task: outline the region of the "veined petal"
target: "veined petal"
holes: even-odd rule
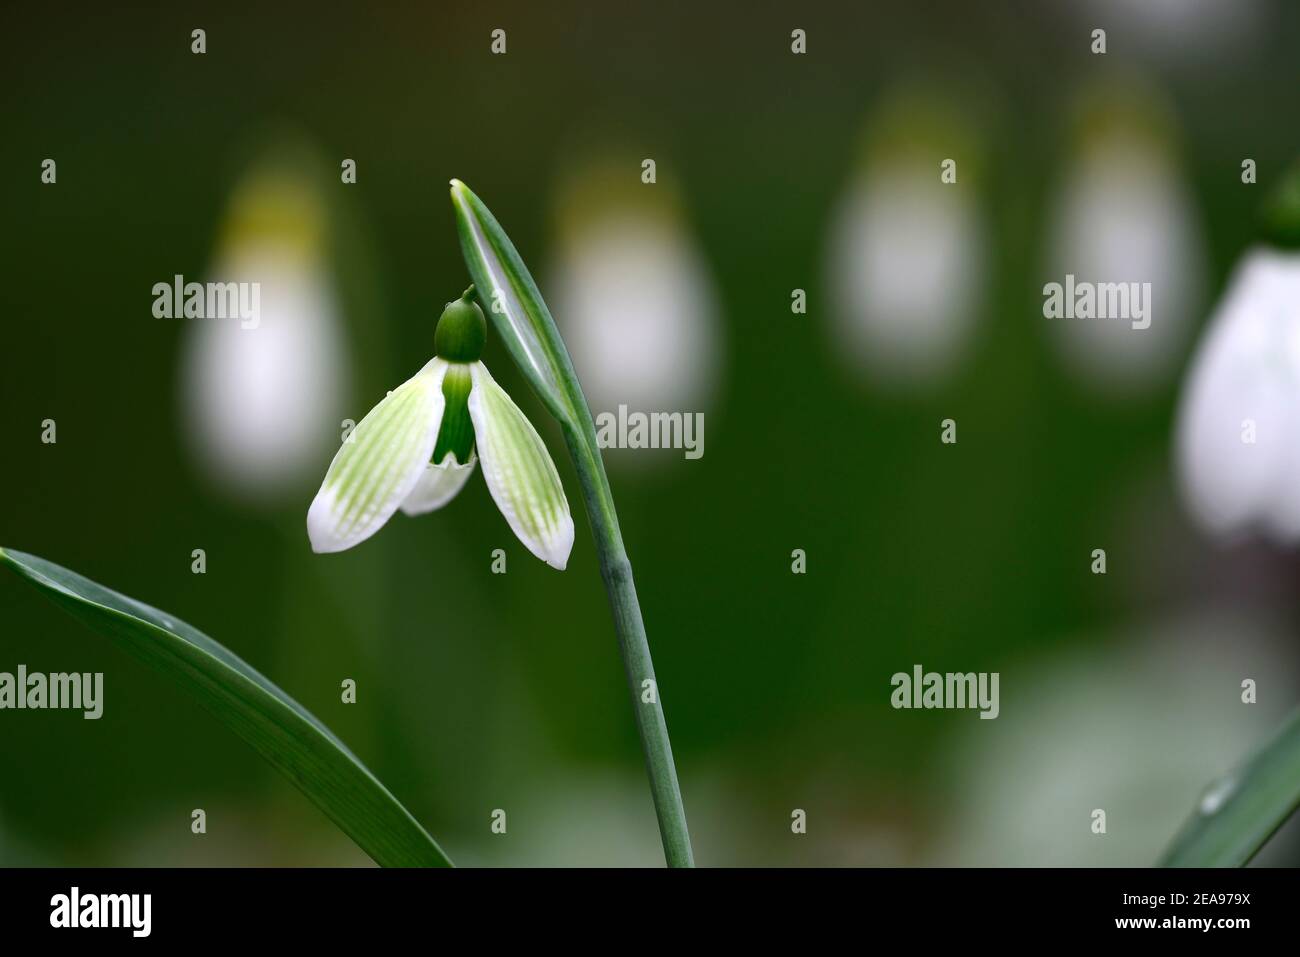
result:
[[[495,381],[481,362],[471,364],[473,383],[468,402],[469,412],[474,425],[477,450],[482,461],[484,477],[493,499],[518,538],[534,555],[557,569],[565,568],[574,538],[574,525],[557,471],[539,435],[508,395]]]
[[[472,451],[466,464],[459,464],[454,453],[448,453],[441,464],[428,463],[413,489],[401,503],[403,513],[413,516],[439,509],[457,495],[474,469],[476,457]]]
[[[352,547],[372,535],[388,520],[420,480],[433,451],[445,405],[441,387],[448,363],[436,357],[374,407],[350,434],[334,458],[308,514],[307,525],[314,552],[336,552]]]

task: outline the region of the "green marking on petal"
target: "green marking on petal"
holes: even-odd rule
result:
[[[454,455],[448,455],[441,464],[427,464],[418,482],[401,504],[401,511],[410,516],[420,515],[442,507],[458,494],[474,470],[475,460],[472,454],[468,463],[460,464]]]
[[[448,363],[436,358],[425,365],[417,374],[390,393],[357,425],[334,458],[308,514],[308,532],[315,552],[333,552],[347,549],[369,537],[388,520],[415,487],[432,455],[445,403],[441,386]]]
[[[493,499],[520,541],[537,557],[560,570],[565,567],[574,540],[574,525],[556,468],[542,440],[525,416],[495,381],[481,362],[471,365],[473,386],[468,402],[484,476]]]
[[[472,386],[472,377],[469,365],[462,363],[450,363],[442,382],[442,391],[445,402],[445,409],[437,441],[432,458],[434,464],[441,464],[448,454],[452,454],[460,464],[469,462],[474,445],[474,429],[468,408],[468,399]]]

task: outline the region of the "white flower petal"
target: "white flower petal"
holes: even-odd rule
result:
[[[571,238],[563,245],[553,288],[556,311],[589,401],[598,409],[616,409],[620,403],[639,410],[683,408],[700,409],[710,399],[718,359],[716,298],[706,264],[668,201],[659,200],[665,207],[639,212],[635,206],[612,206],[585,214],[564,233]]]
[[[493,499],[520,541],[536,556],[557,569],[565,568],[574,538],[574,525],[558,474],[543,442],[528,420],[480,362],[471,364],[472,384],[468,405],[485,480]]]
[[[1144,295],[1147,328],[1135,327],[1136,314],[1120,319],[1044,318],[1063,360],[1082,381],[1102,392],[1121,395],[1159,388],[1173,372],[1202,300],[1201,277],[1205,269],[1202,228],[1179,167],[1145,130],[1117,131],[1080,145],[1053,204],[1049,250],[1050,281],[1064,283],[1070,273],[1083,283],[1150,283]]]
[[[177,327],[184,325],[181,386],[184,435],[201,472],[222,491],[251,503],[270,504],[287,495],[298,495],[336,439],[350,390],[350,364],[344,338],[344,313],[325,253],[328,240],[324,201],[305,174],[287,183],[268,169],[259,167],[242,182],[231,201],[217,252],[206,275],[182,278],[207,283],[202,319],[174,320]]]
[[[445,405],[441,386],[448,364],[442,359],[432,359],[417,374],[387,395],[354,429],[333,460],[322,485],[308,512],[307,526],[314,552],[335,552],[350,548],[372,535],[389,519],[418,483],[433,452]]]
[[[442,507],[458,494],[474,469],[476,458],[472,450],[469,459],[465,464],[458,463],[454,453],[448,452],[441,464],[428,463],[415,486],[400,506],[403,513],[412,516],[426,513]]]
[[[1236,269],[1193,361],[1179,406],[1177,448],[1181,482],[1194,515],[1210,530],[1226,536],[1259,527],[1285,542],[1300,540],[1300,342],[1300,255],[1259,248],[1248,252]]]
[[[885,388],[923,388],[943,381],[954,371],[971,341],[985,284],[987,225],[969,193],[942,185],[930,169],[903,156],[878,161],[860,175],[840,204],[832,232],[829,270],[836,318],[840,326],[843,358],[856,363]]]

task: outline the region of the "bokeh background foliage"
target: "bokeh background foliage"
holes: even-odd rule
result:
[[[8,10],[6,17],[4,192],[0,544],[34,552],[194,623],[253,664],[329,724],[460,863],[655,863],[661,859],[613,634],[584,518],[568,571],[560,575],[526,555],[475,481],[448,510],[421,521],[396,520],[372,541],[340,557],[311,555],[302,521],[331,453],[275,494],[251,500],[204,473],[183,408],[185,343],[195,321],[153,319],[151,286],[178,273],[201,280],[213,262],[233,190],[259,158],[287,139],[318,157],[330,229],[321,257],[335,290],[350,376],[339,402],[355,419],[429,357],[437,312],[466,285],[445,184],[461,176],[496,212],[547,293],[573,168],[613,155],[636,189],[672,189],[680,223],[713,287],[717,345],[701,460],[672,451],[615,451],[608,455],[701,863],[1150,863],[1207,783],[1273,729],[1296,698],[1297,564],[1291,550],[1252,541],[1214,542],[1193,526],[1179,499],[1169,448],[1179,380],[1195,334],[1176,344],[1170,374],[1137,393],[1099,390],[1069,371],[1040,314],[1051,200],[1070,161],[1077,97],[1103,74],[1158,100],[1174,131],[1166,139],[1204,233],[1204,295],[1187,324],[1197,330],[1251,234],[1264,189],[1294,157],[1300,10],[1286,3],[1250,3],[1251,23],[1200,47],[1191,26],[1153,30],[1107,6],[1110,53],[1088,53],[1090,21],[1067,4],[749,6],[738,12],[635,4],[593,10],[565,4],[354,12],[306,5],[246,10]],[[156,674],[106,647],[15,582],[0,579],[0,669],[104,671],[107,704],[99,722],[66,712],[0,712],[0,863],[355,863],[366,859],[240,742]],[[903,86],[956,105],[973,135],[970,189],[986,233],[984,279],[968,346],[948,374],[918,390],[883,389],[843,357],[827,291],[827,235],[881,109]],[[919,662],[929,669],[1001,672],[1001,717],[891,710],[889,677]],[[496,341],[484,358],[558,452],[558,435]],[[1265,860],[1294,861],[1295,836],[1285,831]],[[334,171],[344,156],[357,160],[358,184],[343,187]],[[660,184],[640,186],[641,158],[657,160]],[[1258,161],[1261,186],[1240,184],[1244,156]],[[809,31],[809,55],[788,52],[794,26]],[[959,444],[940,445],[939,421],[957,419]],[[1088,813],[1107,809],[1108,836],[1090,835]],[[1240,704],[1241,678],[1259,681],[1259,704]],[[808,810],[809,834],[790,834],[790,809]],[[1108,549],[1108,575],[1088,573],[1094,547]],[[39,161],[57,159],[58,185],[40,184]],[[189,833],[194,807],[207,809],[209,835]],[[508,810],[508,835],[489,833],[492,809]],[[494,27],[507,29],[508,54],[488,53]],[[808,290],[808,315],[790,314],[793,288]],[[790,574],[791,549],[807,550],[808,574]],[[490,574],[492,548],[508,553],[509,574]],[[357,680],[358,704],[340,703],[339,682]],[[57,420],[58,444],[38,441],[44,418]],[[207,30],[208,53],[190,54],[193,28]],[[207,551],[207,574],[191,574],[192,549]],[[573,469],[556,455],[573,503]]]

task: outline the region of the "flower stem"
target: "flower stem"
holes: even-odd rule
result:
[[[675,768],[632,572],[621,536],[616,510],[600,453],[594,421],[564,343],[540,293],[513,243],[487,207],[462,181],[451,180],[451,196],[465,262],[477,292],[490,291],[487,314],[519,368],[549,411],[560,424],[578,473],[619,640],[667,863],[673,867],[693,867],[693,857]]]
[[[566,423],[563,432],[579,475],[626,672],[666,860],[669,867],[694,867],[693,854],[666,724],[631,567],[623,543],[610,487],[596,446]]]

